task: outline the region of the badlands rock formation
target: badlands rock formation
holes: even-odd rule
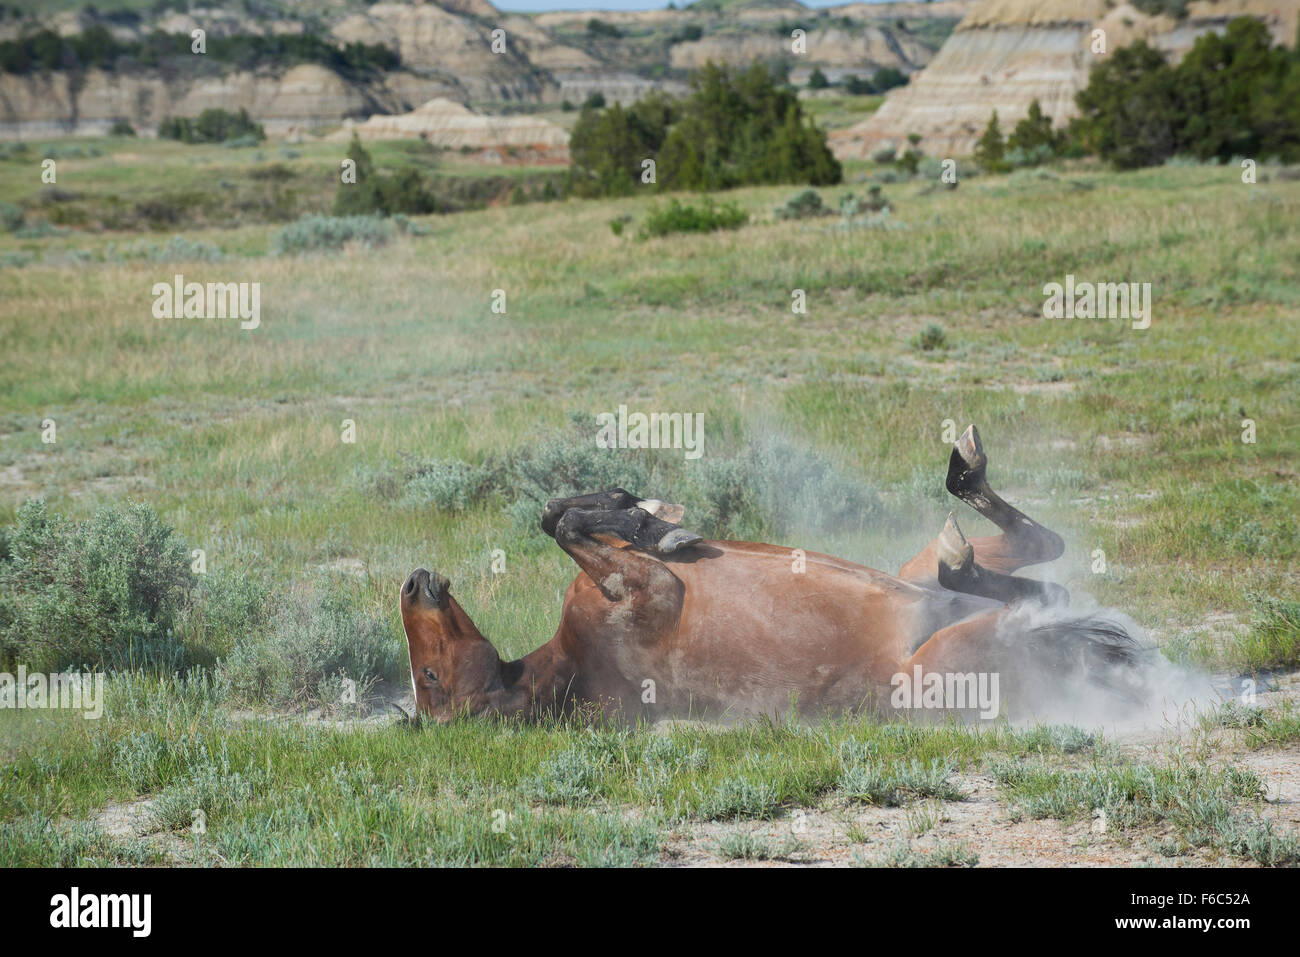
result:
[[[398,115],[374,115],[360,125],[345,121],[343,130],[330,136],[331,140],[348,140],[354,132],[363,139],[388,139],[421,138],[436,146],[453,149],[524,148],[536,153],[546,153],[555,158],[567,158],[568,132],[555,124],[539,118],[524,116],[489,116],[476,114],[460,104],[445,98],[435,98],[411,112]]]
[[[382,44],[397,52],[405,69],[442,76],[449,83],[459,83],[470,99],[487,100],[539,99],[548,83],[546,77],[535,69],[520,43],[512,41],[511,31],[503,25],[505,19],[484,0],[473,0],[475,9],[488,8],[490,20],[477,20],[430,3],[378,3],[364,13],[348,16],[333,27],[332,34],[338,41]],[[501,52],[493,52],[492,30],[505,29]],[[545,35],[531,34],[534,50],[544,45]],[[568,59],[578,61],[575,50]]]
[[[365,116],[377,111],[404,109],[409,101],[398,87],[399,74],[389,78],[390,85],[366,86],[346,81],[324,67],[307,64],[290,68],[278,76],[242,71],[187,78],[167,78],[156,72],[129,74],[91,70],[78,77],[63,72],[37,73],[26,76],[0,75],[0,139],[26,139],[65,135],[105,135],[115,119],[127,118],[140,133],[153,133],[163,118],[174,115],[195,116],[205,108],[247,109],[273,136],[305,131],[350,116]],[[418,97],[426,98],[450,92],[446,86],[419,79]]]
[[[117,70],[0,73],[0,139],[103,134],[119,119],[148,135],[169,115],[195,115],[205,107],[244,108],[273,135],[298,133],[382,113],[401,114],[440,96],[467,104],[513,102],[578,103],[599,92],[610,102],[632,102],[654,89],[684,93],[685,72],[711,59],[736,65],[766,59],[786,61],[796,82],[804,81],[814,65],[834,79],[890,66],[912,72],[926,65],[949,28],[974,0],[866,4],[812,11],[794,0],[732,4],[721,10],[692,8],[632,12],[570,11],[528,17],[500,12],[487,0],[385,0],[373,4],[353,3],[301,20],[284,11],[270,17],[250,15],[240,0],[193,0],[188,11],[110,19],[85,8],[20,20],[11,16],[0,21],[0,40],[44,27],[69,36],[101,25],[123,42],[137,41],[154,30],[184,36],[202,27],[209,37],[290,34],[320,30],[340,43],[382,43],[398,53],[402,64],[396,69],[346,77],[319,66],[263,64],[252,70],[180,55],[157,69],[120,62]],[[791,56],[788,26],[807,25],[807,56]],[[504,30],[504,51],[493,52],[494,31]],[[591,19],[598,19],[615,30],[590,30]]]
[[[933,156],[969,155],[995,109],[1005,134],[1025,114],[1035,97],[1059,127],[1077,114],[1074,93],[1086,86],[1091,65],[1103,54],[1093,54],[1094,31],[1103,30],[1108,52],[1141,38],[1179,58],[1206,32],[1222,29],[1234,16],[1255,16],[1267,23],[1276,41],[1293,44],[1300,15],[1300,0],[1192,0],[1186,17],[1148,16],[1129,4],[1100,0],[984,0],[973,7],[927,67],[906,86],[894,90],[875,114],[857,126],[830,134],[832,148],[839,158],[862,158],[883,147],[901,147],[911,132],[922,136],[921,149]]]
[[[863,32],[851,32],[841,28],[832,27],[827,29],[810,29],[806,35],[807,60],[811,63],[868,75],[884,65],[911,71],[919,69],[931,58],[931,51],[913,38],[872,27]],[[709,62],[743,65],[758,60],[777,60],[791,56],[792,39],[788,36],[766,31],[738,37],[710,36],[697,41],[675,44],[670,51],[670,66],[679,69],[696,69]]]

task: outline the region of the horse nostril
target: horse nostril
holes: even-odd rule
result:
[[[405,594],[409,596],[414,593],[416,585],[414,575],[412,575],[407,581],[403,590]]]

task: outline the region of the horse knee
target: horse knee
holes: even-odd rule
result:
[[[552,527],[548,534],[552,534],[556,541],[562,544],[575,544],[585,537],[585,531],[582,511],[570,508],[562,510],[557,519],[552,522]],[[546,523],[546,515],[544,512],[543,525],[544,530]],[[547,510],[549,512],[553,503],[548,503]]]
[[[551,499],[546,504],[541,515],[541,528],[547,536],[555,537],[558,523],[567,510],[565,504],[565,500],[557,499]]]
[[[1030,560],[1025,564],[1036,564],[1053,561],[1060,558],[1065,552],[1065,543],[1061,536],[1049,529],[1025,517],[1023,527],[1014,536],[1008,536],[1009,540],[1014,542],[1016,550]]]

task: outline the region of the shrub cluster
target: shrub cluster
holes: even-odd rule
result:
[[[648,214],[639,231],[640,238],[659,237],[673,233],[690,232],[707,232],[738,229],[748,221],[748,214],[734,203],[715,204],[711,197],[706,197],[700,205],[696,206],[682,203],[675,198],[665,207],[653,210]]]
[[[184,650],[176,632],[193,581],[188,548],[148,505],[139,503],[102,509],[89,521],[75,522],[49,512],[43,500],[29,500],[19,509],[15,525],[0,530],[0,661],[44,672],[69,668],[161,665],[169,670],[186,664]]]
[[[168,117],[161,122],[158,129],[158,138],[175,140],[187,143],[219,143],[236,142],[248,137],[254,143],[264,140],[266,135],[263,127],[252,119],[243,107],[236,114],[220,108],[210,108],[202,111],[197,118],[181,117]]]
[[[804,117],[797,96],[760,63],[740,71],[710,63],[691,76],[691,94],[680,100],[654,93],[625,109],[618,104],[604,111],[585,106],[570,138],[572,190],[584,196],[628,195],[641,185],[645,159],[655,160],[655,184],[668,189],[716,190],[751,184],[804,183],[827,186],[841,181],[841,167],[828,148],[824,133]]]
[[[688,527],[709,537],[757,540],[801,532],[824,532],[866,527],[890,520],[876,491],[849,477],[830,460],[771,434],[741,438],[710,435],[711,450],[705,458],[686,466],[646,450],[605,450],[596,444],[594,426],[576,418],[567,428],[551,431],[541,440],[473,465],[459,460],[406,460],[396,472],[384,470],[366,479],[382,496],[399,499],[408,506],[460,511],[492,502],[505,506],[520,531],[540,536],[538,517],[546,500],[618,486],[678,502],[690,503]]]
[[[396,214],[427,214],[439,211],[439,205],[420,171],[412,166],[406,166],[389,175],[380,174],[370,154],[362,145],[358,136],[354,133],[349,144],[347,156],[355,165],[355,182],[340,182],[335,196],[334,211],[336,216],[360,216],[374,214],[385,216]]]
[[[1223,33],[1209,33],[1199,38],[1181,62],[1171,67],[1164,54],[1141,41],[1117,51],[1093,68],[1088,86],[1076,95],[1080,113],[1070,131],[1087,149],[1123,169],[1158,164],[1175,155],[1187,154],[1202,160],[1277,156],[1289,162],[1300,157],[1300,51],[1272,45],[1268,28],[1259,20],[1243,16],[1232,21]]]
[[[322,577],[292,589],[266,627],[237,640],[218,668],[218,677],[234,700],[244,704],[289,707],[320,705],[336,708],[358,703],[375,683],[382,679],[399,679],[408,666],[401,635],[394,633],[387,614],[367,606],[367,597],[359,585],[343,579]]]
[[[395,232],[393,223],[377,215],[331,216],[309,214],[282,229],[272,240],[271,251],[272,255],[287,255],[340,249],[351,243],[367,248],[384,246],[390,242]]]

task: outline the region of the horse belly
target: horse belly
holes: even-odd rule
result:
[[[847,602],[828,602],[816,595],[766,595],[759,590],[744,596],[743,602],[717,601],[713,596],[694,602],[689,591],[679,627],[666,649],[664,667],[675,703],[686,697],[693,711],[706,710],[735,714],[779,714],[789,709],[794,699],[800,711],[835,711],[871,706],[898,667],[899,647],[889,627],[881,628],[862,612],[870,596],[864,593]]]

